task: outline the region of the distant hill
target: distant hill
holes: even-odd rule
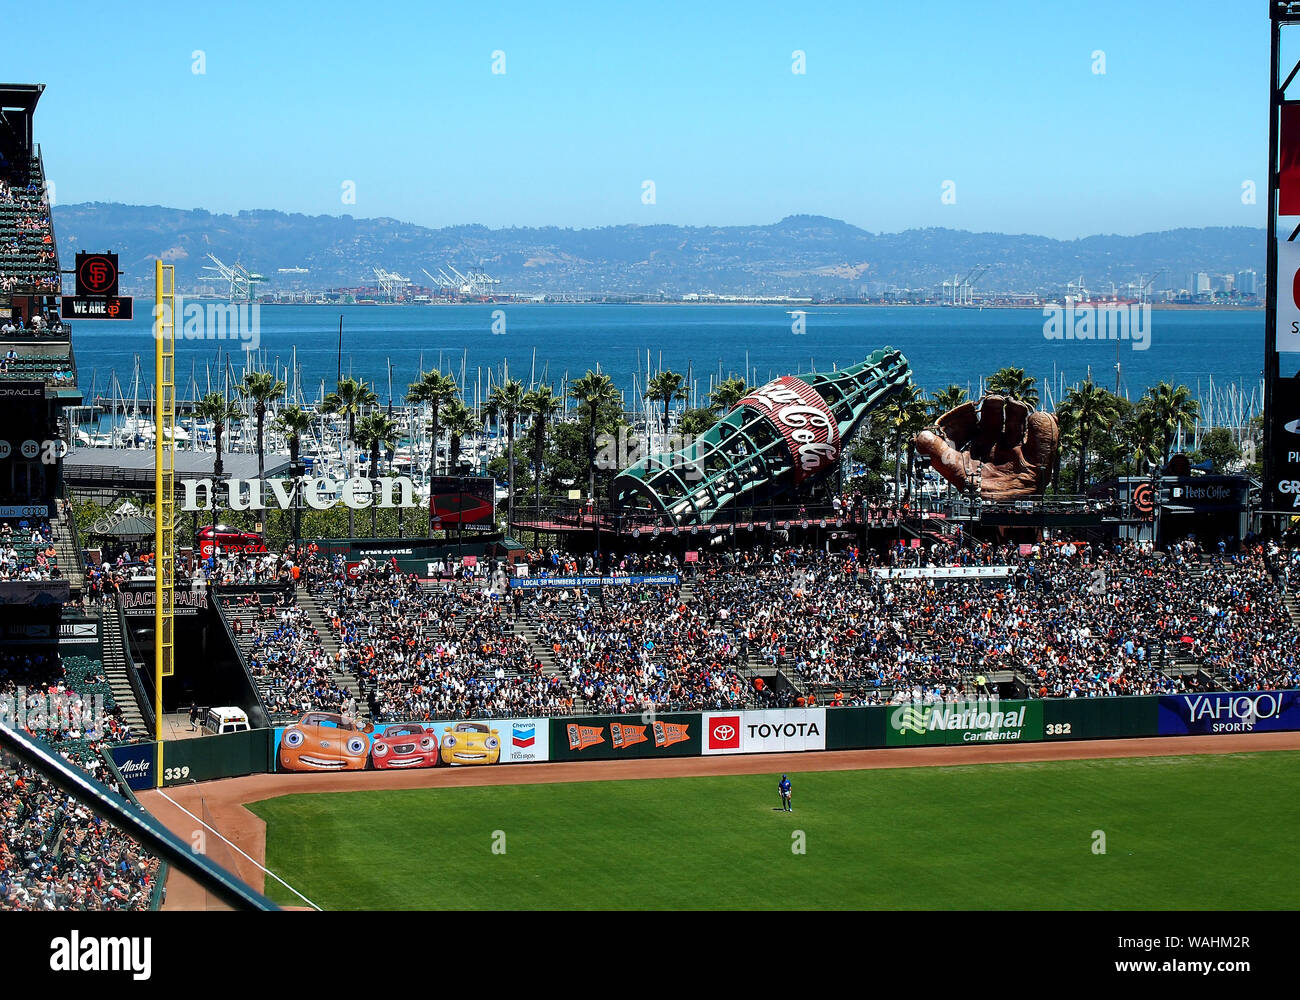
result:
[[[507,292],[596,292],[679,295],[689,293],[849,296],[894,286],[927,290],[980,264],[990,268],[977,287],[1002,290],[1057,292],[1082,275],[1090,288],[1104,290],[1165,269],[1155,288],[1184,287],[1189,270],[1218,273],[1265,269],[1265,230],[1244,227],[1182,229],[1124,237],[1099,235],[1065,242],[1038,236],[971,232],[934,228],[888,234],[870,232],[841,221],[817,216],[791,216],[771,225],[704,227],[623,225],[591,229],[451,227],[432,229],[390,219],[302,215],[263,210],[227,215],[152,206],[87,203],[55,206],[54,215],[59,247],[67,267],[76,249],[115,249],[121,254],[125,285],[140,292],[152,282],[152,260],[158,256],[176,265],[179,290],[194,291],[208,252],[267,276],[266,290],[374,285],[373,267],[396,271],[419,284],[430,284],[420,269],[484,267]],[[279,268],[300,268],[308,274],[277,274]]]

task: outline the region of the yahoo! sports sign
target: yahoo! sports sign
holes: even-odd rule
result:
[[[1199,735],[1300,730],[1300,691],[1219,692],[1193,695],[1160,696],[1158,706],[1158,735]]]

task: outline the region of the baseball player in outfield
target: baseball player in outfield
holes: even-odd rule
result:
[[[791,794],[792,786],[787,774],[783,774],[778,786],[783,811],[793,812],[791,800]]]

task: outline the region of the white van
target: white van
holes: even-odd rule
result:
[[[249,731],[250,727],[247,714],[239,707],[211,707],[206,714],[203,726],[204,731],[210,734],[222,734]]]

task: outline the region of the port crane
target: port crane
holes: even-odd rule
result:
[[[389,301],[397,301],[404,296],[405,290],[412,284],[409,279],[397,273],[376,267],[373,271],[378,284],[379,294]]]
[[[1136,289],[1136,297],[1139,304],[1144,306],[1148,301],[1148,296],[1155,282],[1162,274],[1166,273],[1167,268],[1161,268],[1148,279],[1144,275],[1140,275],[1136,283],[1130,282],[1127,287],[1131,291]]]
[[[265,280],[263,275],[249,271],[238,262],[229,266],[209,252],[206,257],[212,261],[212,265],[202,265],[203,270],[216,273],[199,276],[198,281],[225,282],[228,288],[228,299],[233,302],[250,301],[253,297],[254,286]]]
[[[448,274],[440,267],[436,276],[422,267],[423,272],[442,289],[443,293],[467,297],[486,297],[492,294],[492,286],[500,284],[500,280],[492,277],[481,267],[470,269],[468,274],[463,273],[448,263],[446,267],[452,274]]]
[[[991,269],[991,265],[974,265],[963,278],[954,274],[952,281],[945,280],[942,284],[944,302],[951,305],[974,305],[973,290],[974,284]]]

